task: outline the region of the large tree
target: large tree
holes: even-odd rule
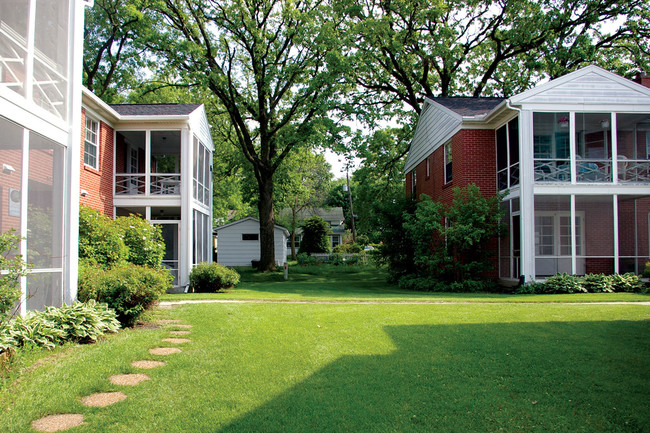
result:
[[[140,82],[149,63],[145,43],[152,24],[147,13],[151,0],[95,0],[93,7],[86,10],[84,36],[83,82],[85,86],[106,102],[121,102],[127,92]]]
[[[274,173],[292,151],[301,146],[311,144],[315,132],[327,127],[328,117],[340,81],[336,66],[339,61],[337,24],[326,1],[318,0],[158,0],[155,9],[159,24],[155,47],[157,56],[165,60],[168,71],[176,71],[179,79],[209,88],[225,108],[242,154],[253,169],[259,192],[258,208],[260,220],[261,270],[274,269],[274,214],[273,207]]]

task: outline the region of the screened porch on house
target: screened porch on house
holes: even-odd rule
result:
[[[610,183],[623,184],[650,183],[650,114],[558,112],[534,112],[533,116],[534,152],[534,182]]]
[[[115,191],[115,196],[132,195],[155,196],[178,196],[181,192],[181,130],[159,131],[116,131]]]

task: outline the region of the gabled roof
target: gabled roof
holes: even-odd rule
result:
[[[251,217],[247,217],[242,219],[214,228],[213,232],[218,233],[220,230],[240,224],[244,222],[251,221],[255,222],[259,224],[259,220],[255,218]],[[283,231],[287,236],[289,235],[289,231],[285,227],[277,225],[274,225],[276,229],[279,229]]]
[[[650,107],[650,89],[635,82],[627,79],[594,65],[590,65],[513,96],[509,100],[511,104],[519,106],[528,105],[534,107],[541,106],[556,107],[573,106],[575,110],[580,106],[589,105],[594,106],[601,105],[606,107],[608,111],[615,111],[619,109],[626,109],[618,107],[643,106]]]
[[[434,102],[439,104],[464,117],[482,116],[486,115],[504,101],[506,98],[492,97],[439,97],[435,98],[429,98]]]
[[[323,208],[320,207],[316,208],[310,208],[304,209],[298,212],[298,219],[301,220],[309,218],[315,215],[321,217],[327,221],[342,221],[345,219],[342,207]],[[280,211],[280,215],[283,217],[289,217],[291,214],[291,209],[285,208]]]
[[[125,116],[168,116],[189,115],[202,105],[200,104],[187,104],[165,103],[158,104],[110,104],[110,107],[114,109],[118,114]]]

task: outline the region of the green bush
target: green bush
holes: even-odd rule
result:
[[[105,303],[116,312],[119,322],[126,327],[130,327],[136,324],[138,319],[144,310],[160,299],[165,292],[172,287],[171,282],[173,278],[167,270],[135,265],[128,263],[124,263],[109,269],[104,269],[96,265],[80,265],[78,292],[78,298],[82,301],[94,300]]]
[[[577,293],[586,292],[579,278],[573,275],[569,275],[565,273],[561,273],[548,278],[545,282],[542,289],[544,293],[552,293],[556,294],[569,293]]]
[[[581,283],[584,288],[586,292],[592,293],[596,293],[613,292],[614,290],[612,283],[612,277],[608,275],[600,274],[588,274],[581,278]]]
[[[160,227],[152,225],[149,221],[134,215],[127,217],[120,217],[116,218],[115,223],[116,227],[121,231],[124,243],[128,249],[128,262],[142,266],[148,266],[154,268],[160,268],[165,252],[165,246]]]
[[[322,217],[314,216],[303,221],[302,227],[302,236],[299,253],[305,253],[309,254],[314,253],[330,253],[330,245],[328,235],[330,232],[330,226]]]
[[[650,278],[650,262],[646,262],[644,269],[643,274],[642,274],[644,278]]]
[[[302,266],[315,265],[321,263],[318,258],[310,255],[306,253],[299,253],[297,256],[297,260],[298,264]]]
[[[0,276],[0,328],[10,318],[15,307],[21,296],[21,291],[19,282],[19,278],[27,274],[27,267],[22,259],[22,256],[15,254],[19,247],[20,237],[16,235],[14,229],[8,232],[0,233],[0,271],[4,272]]]
[[[25,316],[16,318],[0,331],[0,353],[6,352],[19,347],[30,345],[48,348],[52,348],[56,345],[68,342],[88,343],[96,341],[102,335],[108,332],[117,332],[119,325],[114,311],[110,310],[105,304],[99,304],[94,301],[86,303],[76,302],[72,305],[59,308],[47,307],[45,311],[39,312],[30,312]]]
[[[362,252],[364,248],[361,244],[355,243],[348,243],[344,244],[340,244],[335,247],[334,246],[333,252],[335,253],[350,254],[357,254]]]
[[[226,288],[234,286],[238,284],[240,280],[240,275],[235,271],[217,263],[211,263],[203,262],[196,265],[192,270],[189,277],[190,283],[190,291],[201,293],[215,293],[221,291]]]
[[[641,280],[639,276],[633,273],[627,273],[625,274],[616,274],[612,275],[612,285],[615,292],[641,292],[645,291],[645,284]]]
[[[122,231],[118,228],[113,220],[95,210],[85,206],[80,206],[79,231],[79,257],[82,261],[93,264],[97,264],[105,268],[109,268],[119,264],[127,260],[129,252],[128,248],[124,242]]]

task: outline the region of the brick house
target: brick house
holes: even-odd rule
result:
[[[503,205],[506,215],[507,235],[494,241],[493,249],[497,252],[492,277],[515,282],[522,275],[527,280],[543,279],[562,271],[571,274],[641,272],[649,258],[650,194],[650,85],[648,78],[640,76],[639,83],[628,80],[595,66],[589,66],[509,98],[435,98],[426,100],[417,125],[405,166],[407,195],[426,194],[445,203],[451,203],[452,188],[475,183],[487,197],[505,191]]]
[[[163,263],[175,277],[174,286],[186,286],[192,266],[199,262],[212,261],[212,160],[213,146],[204,106],[200,104],[129,104],[107,105],[84,87],[82,102],[80,145],[82,150],[79,157],[80,177],[80,203],[93,208],[112,218],[132,214],[140,215],[161,228],[166,245],[166,251]]]

